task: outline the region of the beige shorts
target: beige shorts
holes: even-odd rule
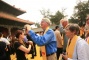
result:
[[[47,60],[57,60],[57,57],[55,52],[54,54],[53,54],[49,56],[47,56]]]

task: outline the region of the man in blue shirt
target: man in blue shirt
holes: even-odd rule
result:
[[[44,60],[57,60],[56,56],[57,46],[55,34],[53,30],[49,28],[51,24],[50,20],[47,18],[43,18],[41,22],[41,26],[44,31],[44,35],[40,36],[36,35],[37,34],[33,31],[31,29],[30,25],[26,25],[24,26],[25,30],[25,32],[29,34],[34,42],[38,45],[41,46],[45,46],[46,52],[46,58],[48,58]]]

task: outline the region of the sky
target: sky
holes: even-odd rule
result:
[[[17,8],[21,8],[19,9],[24,10],[27,12],[17,17],[20,18],[34,22],[40,22],[43,16],[41,15],[40,10],[44,9],[47,10],[49,9],[51,13],[52,11],[52,14],[55,14],[55,12],[59,11],[57,10],[62,11],[63,8],[66,8],[65,12],[63,13],[69,16],[66,18],[68,18],[73,14],[74,8],[74,7],[79,0],[2,0],[4,1],[11,5],[16,7]]]

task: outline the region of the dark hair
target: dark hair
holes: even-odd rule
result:
[[[79,22],[79,26],[81,27],[85,27],[85,22],[81,23],[83,22]]]
[[[17,30],[15,35],[17,39],[18,37],[19,39],[19,35],[22,34],[23,30]]]
[[[76,33],[78,36],[79,32],[79,25],[77,24],[68,24],[66,28],[69,28],[70,31],[73,32],[75,31],[75,35]]]
[[[1,38],[3,34],[0,32],[0,36]]]
[[[56,26],[55,29],[58,29],[59,27],[60,26]]]

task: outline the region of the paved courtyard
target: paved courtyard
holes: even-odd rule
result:
[[[28,54],[25,56],[29,59],[27,60],[42,60],[42,57],[40,57],[40,47],[39,47],[36,45],[37,56],[34,57],[34,59],[31,59],[31,54]],[[15,55],[11,55],[11,60],[16,60],[16,59]]]

